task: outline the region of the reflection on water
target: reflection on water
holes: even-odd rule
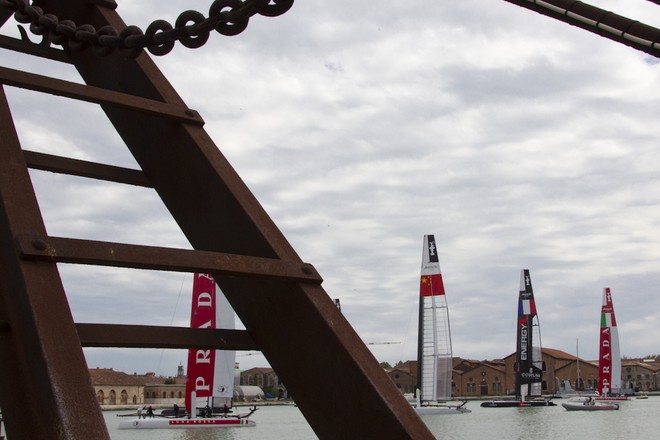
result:
[[[655,439],[660,431],[660,397],[651,397],[647,400],[634,400],[622,404],[620,411],[599,411],[593,412],[567,411],[560,405],[561,399],[555,401],[558,405],[553,407],[501,408],[481,408],[478,401],[467,403],[473,413],[421,417],[438,440],[470,440],[493,439],[520,440],[532,438],[536,440],[552,440],[573,439],[577,437],[621,439]],[[117,430],[118,419],[115,412],[104,412],[112,440],[261,440],[268,439],[313,440],[317,438],[298,409],[291,406],[262,407],[251,417],[258,425],[251,428],[179,430]]]

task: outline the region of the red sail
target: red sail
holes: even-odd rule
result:
[[[186,408],[190,414],[192,408],[190,397],[194,390],[198,398],[212,397],[215,359],[215,350],[207,349],[190,349],[188,356],[188,364],[185,400]],[[216,285],[211,274],[194,274],[190,328],[216,328]]]

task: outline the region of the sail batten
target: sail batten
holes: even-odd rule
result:
[[[421,393],[421,402],[432,402],[451,400],[452,352],[448,310],[443,279],[441,273],[435,240],[433,235],[424,235],[424,241],[420,282],[419,313],[418,370],[418,388]]]

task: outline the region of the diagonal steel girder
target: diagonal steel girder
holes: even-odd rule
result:
[[[647,53],[656,57],[660,57],[660,30],[656,28],[580,1],[574,0],[504,0],[506,1],[580,28]]]
[[[433,439],[433,435],[414,412],[321,286],[292,280],[263,280],[239,278],[219,278],[220,285],[250,334],[292,394],[312,428],[320,438]],[[302,263],[299,257],[201,126],[102,103],[103,109],[134,156],[149,180],[195,249]],[[71,60],[88,85],[176,105],[185,105],[173,88],[145,53],[133,60],[113,55],[105,57],[96,56],[92,51],[69,53]],[[125,25],[115,11],[85,0],[43,0],[35,2],[47,13],[79,23],[90,23],[98,29],[107,24],[121,30]],[[319,386],[323,386],[324,394],[319,396]]]

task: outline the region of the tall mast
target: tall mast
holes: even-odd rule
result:
[[[576,339],[576,363],[577,371],[576,388],[574,389],[579,390],[580,388],[580,378],[579,359],[579,339]]]

